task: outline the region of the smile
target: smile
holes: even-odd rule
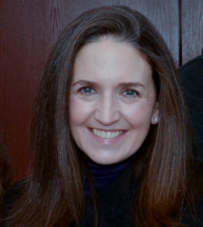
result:
[[[118,137],[123,134],[123,131],[114,131],[112,132],[108,131],[104,131],[96,129],[92,129],[93,134],[98,137],[104,139],[113,139]]]

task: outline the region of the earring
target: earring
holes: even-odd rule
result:
[[[158,118],[156,117],[155,116],[154,120],[157,124],[158,121]]]

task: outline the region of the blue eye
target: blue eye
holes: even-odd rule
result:
[[[125,92],[124,90],[124,95],[129,97],[133,97],[132,98],[137,96],[137,92],[136,92],[132,90],[126,90]]]
[[[81,92],[86,95],[90,95],[94,93],[95,91],[93,88],[89,87],[83,87],[85,88],[81,88]]]

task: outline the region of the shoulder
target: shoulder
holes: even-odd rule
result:
[[[187,79],[189,78],[194,79],[194,76],[200,78],[201,78],[202,74],[203,66],[203,54],[193,59],[186,63],[178,70],[180,75],[183,82],[187,83]]]
[[[197,151],[200,157],[203,159],[203,126],[202,128],[203,122],[203,111],[202,107],[203,99],[203,88],[202,90],[203,84],[203,53],[199,56],[193,59],[182,66],[178,71],[179,76],[183,87],[185,92],[186,98],[191,115],[195,134],[197,147]]]
[[[184,224],[191,227],[203,227],[203,161],[199,159],[200,160],[196,160],[196,172],[195,187],[193,193],[194,202],[192,205],[194,204],[194,210],[189,207],[189,206],[184,208],[183,215]]]

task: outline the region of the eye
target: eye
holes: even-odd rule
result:
[[[95,90],[93,88],[89,87],[84,87],[80,89],[80,92],[85,95],[91,95],[95,93]]]
[[[128,98],[133,98],[137,97],[138,93],[136,91],[132,90],[127,90],[122,93]]]

